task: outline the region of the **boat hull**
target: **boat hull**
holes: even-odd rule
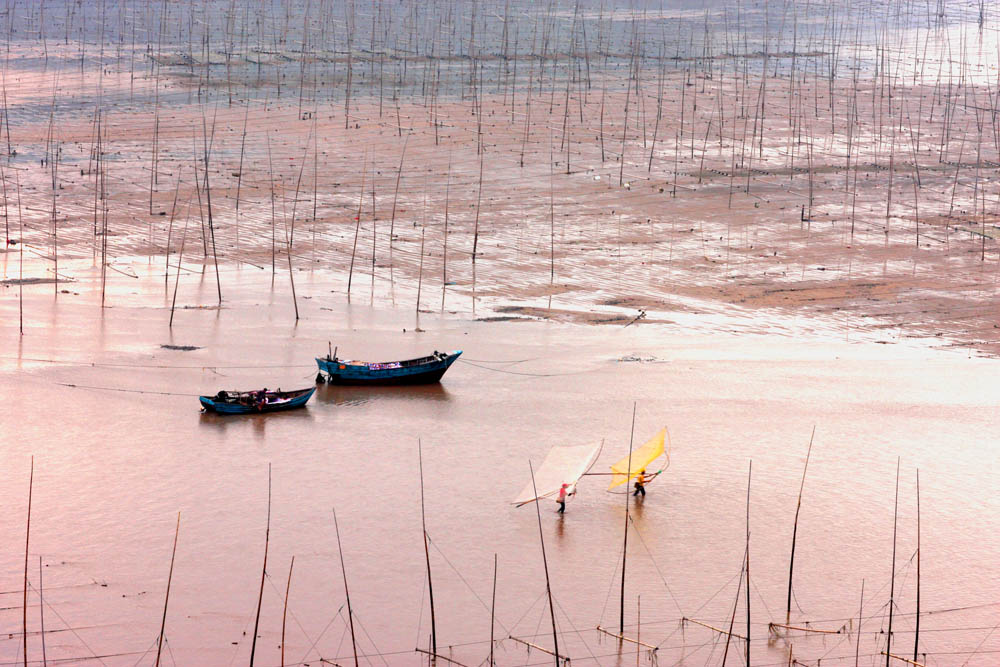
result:
[[[325,376],[325,382],[337,385],[362,385],[379,386],[429,384],[439,382],[444,374],[463,352],[460,350],[446,354],[407,361],[375,364],[352,362],[334,359],[315,358],[319,369]]]
[[[212,396],[200,396],[199,399],[201,404],[206,411],[227,415],[258,414],[285,411],[304,407],[315,391],[315,387],[300,392],[288,400],[277,403],[268,403],[258,407],[250,405],[215,400]]]

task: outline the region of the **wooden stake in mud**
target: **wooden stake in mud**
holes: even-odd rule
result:
[[[894,598],[895,565],[896,555],[896,541],[898,501],[898,483],[900,459],[901,458],[897,457],[897,466],[896,485],[894,509],[894,519],[893,542],[892,563],[890,593],[888,627],[886,637],[886,667],[889,667],[890,661],[892,630]]]
[[[424,248],[426,227],[421,228],[421,238],[420,253],[418,273],[418,285],[416,301],[416,313],[419,314],[420,299],[422,284],[422,271],[424,256]]]
[[[442,293],[441,310],[444,311],[447,280],[447,249],[449,218],[450,188],[451,158],[449,153],[449,161],[446,182],[446,194],[445,209],[442,259],[443,263],[442,268]]]
[[[552,628],[554,647],[555,666],[559,667],[559,663],[558,636],[554,614],[554,607],[548,570],[547,561],[544,543],[544,537],[541,524],[539,503],[536,500],[535,504],[542,552],[544,570],[546,581],[546,592],[548,599]],[[531,473],[533,492],[537,499],[537,489],[535,485],[535,479],[531,462],[529,460],[529,468]]]
[[[182,239],[178,257],[178,263],[177,272],[175,278],[175,286],[172,299],[171,310],[168,328],[172,328],[178,290],[179,284],[179,279],[182,267],[183,255],[186,238],[186,232],[190,216],[190,201],[188,201],[187,214],[185,218],[185,223],[182,234]]]
[[[745,658],[746,665],[751,665],[750,658],[751,625],[750,618],[750,572],[749,557],[750,535],[750,493],[752,469],[752,459],[749,464],[746,509],[746,535],[745,558],[746,588],[746,625],[747,623]]]
[[[40,628],[43,662],[43,667],[47,667],[46,647],[45,640],[44,611],[44,603],[42,577],[43,565],[42,560],[42,556],[39,556],[39,600],[40,622]]]
[[[288,603],[288,599],[295,557],[293,555],[291,560],[288,578],[286,586],[286,590],[283,608],[281,640],[281,667],[285,667],[285,638],[286,622]]]
[[[429,546],[426,528],[424,498],[424,491],[422,465],[422,444],[420,439],[418,439],[418,455],[421,495],[421,515],[423,539],[424,543],[430,608],[431,622],[431,650],[433,655],[437,656],[436,629],[436,623],[429,553]]]
[[[356,640],[353,622],[353,615],[350,600],[342,549],[339,532],[339,525],[337,521],[335,509],[333,511],[338,546],[338,550],[342,568],[342,574],[344,582],[346,600],[348,609],[349,625],[351,636],[355,667],[359,666],[358,658]]]
[[[255,619],[254,631],[252,640],[250,660],[250,667],[253,667],[254,662],[256,642],[258,633],[259,622],[266,571],[267,559],[269,543],[270,517],[271,509],[271,467],[269,463],[268,470],[268,493],[267,516],[265,539],[265,547],[258,601]]]
[[[160,663],[164,636],[165,634],[165,625],[170,591],[177,543],[179,533],[180,513],[178,511],[177,521],[170,565],[163,613],[161,621],[161,627],[158,640],[157,654],[155,661],[155,667],[159,667]]]
[[[493,585],[491,607],[491,618],[490,641],[489,667],[494,667],[495,663],[494,658],[494,639],[495,617],[495,609],[496,589],[498,562],[497,555],[495,552],[494,559],[494,570]]]
[[[858,667],[859,661],[859,655],[861,631],[861,626],[863,618],[864,590],[865,582],[863,578],[862,582],[861,593],[861,599],[859,609],[859,618],[856,641],[855,667]]]
[[[23,586],[23,612],[22,625],[23,651],[24,665],[28,666],[27,647],[27,602],[28,580],[28,554],[30,538],[30,525],[31,507],[33,484],[33,457],[32,455],[30,465],[28,503],[26,523],[25,552]]]
[[[730,641],[734,635],[732,633],[735,621],[735,617],[742,588],[747,555],[745,551],[743,562],[741,566],[740,581],[739,581],[737,594],[730,621],[729,630],[726,634],[726,643],[721,666],[725,667],[729,649]],[[745,639],[749,642],[749,636]]]
[[[917,523],[917,539],[916,562],[916,588],[917,586],[916,596],[915,632],[913,662],[918,659],[920,608],[920,527],[920,505],[919,482],[919,469],[917,469],[916,476]]]
[[[400,161],[400,165],[398,169],[391,215],[389,236],[390,266],[390,272],[392,271],[393,245],[394,224],[400,184],[402,171],[409,135],[407,134],[401,154]]]
[[[792,598],[792,587],[794,559],[797,531],[797,525],[801,504],[802,497],[808,464],[811,453],[811,448],[815,432],[815,426],[814,426],[807,451],[807,456],[803,472],[793,525],[793,531],[789,570],[789,575],[786,610],[786,626],[790,621],[790,610]]]
[[[175,193],[168,225],[168,231],[165,255],[165,290],[168,286],[169,272],[169,257],[173,223],[175,218],[176,206],[179,190],[181,170],[179,167],[178,172],[177,183],[175,187]]]
[[[620,600],[620,635],[624,636],[624,609],[625,591],[627,547],[629,516],[629,502],[630,496],[628,482],[631,478],[631,461],[634,437],[634,428],[637,403],[634,402],[630,438],[628,464],[626,486],[626,505],[622,561],[622,570]]]
[[[365,177],[367,169],[365,166],[362,171],[361,189],[359,199],[359,204],[356,221],[357,219],[356,229],[352,251],[347,290],[348,297],[350,296],[357,245],[360,228],[364,194]],[[367,153],[366,155],[363,164],[367,165]]]

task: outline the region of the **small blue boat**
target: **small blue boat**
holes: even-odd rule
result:
[[[304,407],[315,391],[315,386],[305,389],[286,391],[270,391],[266,390],[241,392],[221,391],[213,396],[199,396],[200,401],[205,411],[223,414],[248,414],[265,413],[281,411]]]
[[[316,359],[320,372],[317,376],[317,383],[327,382],[340,385],[406,385],[436,383],[461,354],[461,349],[447,353],[435,351],[432,355],[408,360],[384,362],[368,362],[338,359],[335,354]]]

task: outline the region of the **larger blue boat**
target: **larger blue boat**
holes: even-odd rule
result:
[[[315,386],[305,389],[286,391],[270,391],[266,390],[242,392],[221,391],[213,396],[199,396],[200,402],[206,411],[222,414],[246,414],[265,413],[281,411],[303,407],[315,391]]]
[[[320,372],[317,377],[317,382],[327,382],[340,385],[403,385],[436,383],[461,354],[461,349],[447,353],[435,351],[432,355],[408,360],[384,362],[368,362],[338,359],[335,354],[316,359]]]

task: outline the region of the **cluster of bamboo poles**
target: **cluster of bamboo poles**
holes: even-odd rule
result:
[[[711,11],[681,20],[638,6],[627,11],[578,3],[529,8],[500,2],[494,12],[448,3],[427,10],[412,2],[401,15],[377,2],[365,8],[319,0],[295,6],[264,2],[257,18],[221,1],[181,7],[151,1],[99,6],[96,17],[68,3],[64,15],[38,8],[6,15],[8,48],[2,98],[8,157],[3,183],[31,179],[23,210],[29,230],[22,235],[49,260],[58,295],[59,257],[89,242],[79,224],[90,217],[92,261],[100,264],[102,305],[109,276],[114,257],[137,249],[137,229],[149,230],[143,251],[165,255],[165,283],[175,268],[172,323],[192,208],[202,242],[202,266],[214,266],[217,300],[223,303],[219,259],[252,263],[269,253],[273,278],[284,251],[297,318],[293,259],[309,261],[308,250],[295,251],[296,220],[311,227],[312,262],[344,272],[349,295],[359,258],[368,263],[374,295],[378,256],[388,255],[390,284],[404,271],[417,285],[416,311],[421,309],[426,219],[418,237],[397,232],[400,213],[415,226],[420,199],[445,200],[432,216],[440,237],[441,308],[451,283],[475,287],[476,270],[493,284],[511,281],[506,264],[481,260],[484,228],[498,247],[517,247],[515,262],[531,264],[530,254],[542,254],[549,285],[576,269],[564,221],[585,220],[600,208],[622,208],[636,222],[669,216],[670,199],[714,197],[747,216],[778,187],[795,202],[799,226],[811,230],[817,220],[839,222],[845,244],[853,246],[858,222],[867,236],[948,250],[956,227],[977,241],[980,262],[993,247],[992,165],[1000,163],[1000,94],[972,32],[960,31],[961,44],[950,42],[950,26],[973,20],[956,9],[899,2],[880,8],[832,3],[814,17],[789,4]],[[40,175],[15,154],[34,149],[36,133],[7,102],[7,88],[43,82],[52,88]],[[521,254],[522,226],[502,223],[518,210],[498,194],[515,190],[549,214],[528,229],[534,252]],[[29,27],[42,43],[52,71],[12,78]],[[85,99],[93,111],[89,143],[63,133],[57,121],[81,108]],[[371,149],[358,166],[359,125],[374,125],[396,137]],[[469,247],[448,247],[456,225],[451,192],[474,202],[457,222],[471,233]],[[75,100],[68,61],[100,70]],[[294,107],[299,130],[279,132],[283,155],[272,156],[273,124],[287,119]],[[621,188],[577,190],[581,172]],[[354,177],[361,181],[352,235],[347,201]],[[133,159],[119,160],[122,152],[149,164],[148,182],[134,178]],[[376,189],[392,191],[391,213],[378,212]],[[759,238],[747,223],[740,249],[744,256]],[[352,150],[329,179],[330,154]],[[71,179],[65,164],[85,158],[79,182]],[[360,244],[363,220],[371,226],[370,257]],[[711,255],[704,230],[688,249]],[[379,186],[380,160],[393,183]],[[727,222],[724,252],[728,264],[732,236]],[[378,220],[390,219],[379,247]],[[448,267],[449,252],[470,259]],[[919,49],[904,43],[916,31]],[[132,238],[115,249],[115,235]],[[673,235],[660,227],[652,238]],[[129,106],[121,89],[126,75]]]

